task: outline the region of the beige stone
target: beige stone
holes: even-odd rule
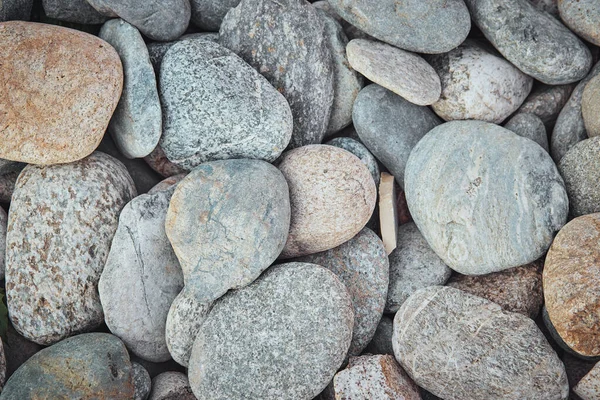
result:
[[[398,213],[397,202],[397,196],[394,183],[394,176],[385,172],[382,173],[379,188],[379,206],[380,228],[383,242],[388,256],[397,246]]]
[[[591,137],[600,135],[600,76],[597,76],[588,82],[584,89],[581,104],[582,114],[584,123],[588,136]]]

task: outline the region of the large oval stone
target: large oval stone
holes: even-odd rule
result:
[[[311,399],[318,395],[329,383],[345,358],[352,337],[353,315],[351,299],[343,283],[330,271],[317,265],[304,263],[290,263],[272,267],[250,286],[227,294],[216,303],[202,327],[193,347],[188,373],[191,389],[199,400],[231,400],[253,398],[288,400]]]
[[[134,184],[125,167],[117,160],[103,153],[97,152],[75,163],[43,167],[30,165],[23,170],[17,181],[9,215],[7,239],[6,270],[6,292],[10,319],[17,331],[29,340],[46,345],[54,343],[66,337],[95,328],[104,321],[97,284],[106,262],[113,237],[117,228],[119,212],[136,194]]]
[[[405,176],[406,199],[413,219],[432,248],[448,266],[458,272],[469,275],[486,274],[530,263],[541,257],[549,247],[555,234],[566,222],[568,211],[568,200],[563,181],[554,163],[546,151],[535,143],[496,125],[479,121],[453,121],[433,129],[415,146],[408,160]]]
[[[503,311],[500,306],[487,300],[453,288],[434,286],[416,291],[403,305],[395,316],[393,343],[396,358],[418,385],[435,395],[446,399],[459,400],[479,400],[484,399],[561,400],[568,399],[569,387],[564,366],[534,321],[520,314]]]
[[[0,98],[5,99],[0,106],[0,158],[35,164],[51,164],[72,162],[86,157],[98,147],[121,95],[123,80],[122,66],[117,52],[103,40],[83,32],[57,26],[16,21],[0,23],[0,60]]]
[[[549,317],[555,329],[567,346],[580,355],[588,357],[600,356],[600,294],[598,290],[600,283],[600,214],[596,213],[575,218],[561,229],[549,250],[545,262],[543,274],[543,282],[545,302]]]

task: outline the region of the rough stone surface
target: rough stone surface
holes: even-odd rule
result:
[[[188,379],[185,374],[178,372],[165,372],[155,377],[152,381],[152,391],[149,396],[148,400],[196,400],[196,399],[191,390]]]
[[[115,48],[123,64],[124,80],[123,92],[109,125],[109,130],[120,151],[128,158],[139,158],[147,156],[156,146],[162,134],[162,119],[161,108],[154,70],[151,63],[146,45],[139,31],[133,26],[121,19],[114,19],[105,23],[100,31],[99,37]]]
[[[42,0],[44,11],[47,17],[69,22],[83,24],[99,24],[104,23],[107,19],[107,17],[101,14],[95,9],[85,0]]]
[[[391,355],[367,355],[359,357],[352,357],[347,368],[337,373],[334,378],[334,389],[336,398],[342,399],[365,400],[375,399],[384,400],[400,399],[405,400],[421,400],[418,388],[412,380]]]
[[[29,21],[33,4],[33,0],[4,0],[0,5],[0,21],[20,20]]]
[[[293,135],[289,146],[298,147],[309,144],[321,143],[327,129],[334,97],[332,57],[324,33],[324,26],[316,9],[304,0],[242,0],[239,5],[228,12],[221,25],[219,42],[240,56],[260,73],[264,75],[275,88],[283,94],[289,103],[293,114]]]
[[[191,13],[191,8],[189,0],[131,0],[127,1],[117,0],[87,0],[94,8],[104,15],[113,16],[118,16],[140,30],[144,35],[153,40],[164,41],[174,40],[180,37],[185,31],[189,24]]]
[[[353,69],[359,72],[371,81],[376,83],[395,93],[414,104],[421,105],[430,105],[434,103],[440,98],[441,88],[440,78],[434,69],[424,59],[417,55],[394,47],[384,43],[362,39],[353,39],[346,48],[348,60]]]
[[[584,43],[558,20],[549,14],[538,9],[527,0],[465,0],[470,12],[472,20],[481,30],[485,36],[498,50],[505,58],[526,74],[544,83],[554,85],[572,83],[584,78],[590,69],[592,60],[591,53]]]
[[[418,106],[407,101],[388,90],[378,85],[369,85],[360,92],[354,104],[353,115],[354,126],[361,141],[371,152],[394,176],[400,186],[404,188],[404,170],[410,153],[413,148],[426,133],[441,123],[438,117],[427,107]]]
[[[147,156],[143,158],[149,166],[155,171],[164,177],[168,177],[185,173],[188,171],[178,166],[170,161],[166,156],[159,143],[154,150]]]
[[[465,40],[471,27],[471,23],[468,11],[463,0],[431,0],[426,2],[385,0],[376,2],[369,0],[329,0],[329,3],[342,18],[372,36],[399,48],[420,53],[445,53],[456,47]]]
[[[69,338],[40,351],[24,363],[7,382],[0,396],[1,400],[46,399],[105,399],[126,400],[133,399],[134,389],[131,363],[125,346],[117,337],[106,333],[88,333]]]
[[[340,137],[330,140],[325,144],[338,147],[348,151],[358,157],[368,168],[373,178],[377,187],[379,185],[380,177],[380,169],[377,160],[365,146],[357,140],[347,137]]]
[[[399,226],[397,232],[397,248],[389,255],[390,267],[390,279],[385,309],[385,313],[395,313],[409,296],[418,289],[434,285],[443,285],[450,277],[452,271],[431,248],[414,223],[410,222]]]
[[[600,283],[600,214],[591,214],[576,218],[570,222],[559,232],[551,246],[546,259],[543,274],[543,282],[545,302],[549,317],[559,335],[570,348],[581,355],[589,357],[600,356],[600,342],[598,338],[600,334],[600,294],[598,290]]]
[[[597,103],[600,103],[600,77],[595,75],[585,86],[582,97],[581,104],[581,111],[586,131],[589,137],[592,137],[600,135],[600,108]]]
[[[0,69],[0,98],[4,99],[0,112],[3,116],[0,126],[0,157],[35,164],[47,164],[64,163],[79,160],[91,154],[100,142],[121,94],[123,77],[120,59],[115,50],[105,42],[89,34],[57,26],[14,21],[0,24],[0,58],[2,62]]]
[[[565,24],[569,28],[578,35],[589,42],[597,46],[600,45],[600,27],[597,25],[600,18],[600,3],[594,0],[561,0],[556,3],[558,3],[558,9],[561,19]]]
[[[351,296],[354,309],[354,318],[353,336],[348,355],[353,356],[360,354],[371,340],[382,316],[385,303],[389,279],[389,264],[383,243],[375,233],[368,228],[364,228],[353,238],[347,242],[333,249],[303,257],[296,260],[301,262],[317,264],[331,270],[345,284]]]
[[[47,346],[69,336],[95,328],[103,322],[103,313],[97,290],[97,284],[105,264],[118,223],[118,216],[124,205],[136,195],[134,184],[123,165],[112,157],[102,153],[97,152],[84,159],[74,163],[43,167],[30,165],[23,170],[17,182],[11,205],[8,224],[6,262],[6,293],[10,318],[17,331],[28,339]]]
[[[373,213],[377,196],[377,189],[368,169],[358,158],[348,151],[328,145],[310,145],[288,151],[284,154],[278,167],[288,182],[290,192],[291,214],[291,224],[286,244],[281,255],[286,258],[302,256],[327,250],[334,248],[354,237],[366,224]]]
[[[262,76],[237,55],[216,43],[205,40],[188,39],[177,43],[170,48],[162,62],[160,76],[160,91],[164,117],[163,135],[160,141],[160,146],[169,160],[182,168],[190,170],[204,162],[223,159],[242,158],[262,159],[271,162],[278,158],[288,144],[292,134],[292,112],[284,97]]]
[[[165,222],[169,202],[175,187],[169,189],[137,197],[126,205],[120,214],[119,222],[105,266],[99,281],[98,289],[105,317],[105,321],[112,333],[121,338],[131,351],[142,358],[155,362],[167,361],[170,357],[165,338],[165,328],[168,312],[173,301],[183,288],[183,274],[177,258],[166,235]]]
[[[5,276],[5,263],[6,245],[7,227],[8,217],[6,213],[2,207],[0,207],[0,280],[4,280]]]
[[[501,127],[481,121],[454,121],[435,128],[422,139],[413,150],[406,167],[405,182],[406,198],[413,219],[430,246],[450,268],[465,275],[481,275],[527,264],[540,258],[550,246],[554,235],[567,221],[568,201],[563,181],[552,159],[540,146]]]
[[[525,114],[519,113],[512,117],[503,127],[511,131],[512,131],[518,135],[532,140],[537,143],[548,152],[549,152],[548,138],[543,121],[537,116],[533,114]]]
[[[290,205],[288,185],[282,174],[274,166],[262,161],[240,159],[210,162],[201,165],[185,177],[176,187],[167,213],[166,224],[167,235],[181,264],[186,286],[193,285],[196,297],[202,302],[209,302],[217,299],[228,290],[243,287],[258,277],[280,254],[286,241],[290,223]]]
[[[395,316],[393,343],[396,358],[418,385],[435,395],[447,399],[475,400],[490,399],[564,400],[568,397],[569,387],[563,364],[534,322],[523,315],[504,311],[497,304],[454,288],[433,286],[415,292],[403,305]]]
[[[138,363],[132,362],[132,368],[133,382],[135,390],[133,400],[146,400],[151,390],[151,380],[150,376],[148,372],[142,365]]]
[[[385,315],[384,315],[379,323],[374,335],[371,341],[362,354],[385,354],[394,355],[392,343],[393,329],[393,319]]]
[[[595,400],[600,399],[600,362],[598,362],[590,372],[584,376],[574,388],[574,392],[578,395],[584,400]]]
[[[550,142],[551,154],[557,164],[570,148],[580,141],[588,138],[582,114],[582,100],[583,92],[588,82],[600,73],[600,63],[597,63],[583,80],[577,84],[568,101],[562,109],[557,119],[556,124],[552,133]]]
[[[193,347],[188,374],[192,391],[199,400],[231,400],[253,398],[280,400],[311,399],[320,393],[330,381],[344,360],[350,344],[354,319],[351,298],[342,282],[330,271],[317,265],[304,263],[290,263],[272,267],[251,285],[245,288],[229,293],[217,301],[201,328]]]
[[[190,0],[192,10],[191,19],[193,23],[203,30],[208,31],[218,31],[225,16],[230,9],[235,7],[239,4],[240,0]]]
[[[576,144],[567,152],[558,165],[559,170],[564,180],[569,199],[570,211],[573,216],[579,216],[593,213],[600,212],[600,137],[593,137],[595,138],[586,139]]]
[[[535,87],[519,109],[517,113],[529,114],[533,114],[539,117],[543,122],[550,133],[555,124],[559,114],[569,99],[575,86],[574,84],[560,85],[550,85],[540,84]]]
[[[508,311],[522,314],[534,320],[539,313],[543,302],[542,279],[542,263],[536,261],[530,264],[491,274],[478,276],[469,276],[456,274],[451,277],[447,285],[486,299],[498,304],[504,309]]]
[[[164,57],[167,52],[177,41],[171,41],[167,42],[152,42],[147,44],[148,51],[150,58],[150,60],[157,76],[159,76],[160,68]],[[211,41],[216,42],[218,39],[218,33],[214,32],[202,32],[198,33],[187,34],[182,36],[177,40],[194,39],[202,39]]]
[[[476,119],[496,123],[500,123],[519,108],[528,95],[532,87],[533,79],[522,72],[503,58],[486,49],[483,45],[475,41],[468,40],[457,48],[445,54],[434,56],[428,58],[441,80],[442,84],[442,91],[441,98],[433,104],[432,108],[439,116],[446,120],[453,120]]]

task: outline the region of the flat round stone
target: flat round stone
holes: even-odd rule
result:
[[[537,116],[533,114],[526,114],[520,113],[513,116],[503,127],[522,137],[528,138],[537,143],[549,153],[548,136],[543,121]]]

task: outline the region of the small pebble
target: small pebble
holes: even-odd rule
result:
[[[522,137],[528,138],[537,143],[548,152],[549,152],[548,138],[543,121],[537,116],[533,114],[522,114],[520,113],[513,116],[503,127]]]
[[[178,166],[170,161],[164,153],[159,143],[156,147],[148,156],[144,157],[144,161],[155,171],[164,177],[168,177],[185,173],[189,172],[188,171]]]

